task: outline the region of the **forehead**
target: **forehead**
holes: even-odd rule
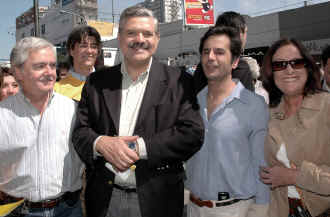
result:
[[[45,48],[36,49],[32,50],[29,52],[29,56],[27,60],[27,62],[29,61],[33,63],[36,62],[45,62],[43,61],[52,62],[56,62],[56,59],[55,54],[53,49],[49,47],[45,47]]]
[[[296,58],[301,58],[302,56],[299,50],[295,45],[291,44],[287,44],[287,45],[282,46],[274,53],[273,58],[274,59],[279,59],[288,60]]]
[[[230,49],[230,40],[228,36],[224,34],[220,34],[222,35],[215,35],[208,37],[204,43],[203,49],[210,48],[217,48]]]
[[[93,36],[86,35],[82,36],[80,44],[81,43],[87,43],[96,44],[97,42],[96,43],[96,38]],[[78,41],[77,43],[79,43]]]
[[[4,74],[3,81],[4,82],[6,82],[15,81],[15,77],[14,79],[13,75],[7,74],[5,76]]]
[[[123,30],[133,30],[146,31],[144,30],[155,32],[156,25],[155,19],[152,17],[147,17],[143,16],[145,17],[133,17],[127,18],[123,26]]]

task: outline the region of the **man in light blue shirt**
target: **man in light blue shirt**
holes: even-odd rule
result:
[[[237,32],[229,27],[213,27],[201,39],[200,49],[202,67],[208,80],[208,85],[197,95],[200,106],[200,112],[204,122],[205,130],[204,143],[200,151],[195,154],[187,163],[187,178],[186,186],[191,192],[188,207],[188,216],[195,217],[219,216],[224,217],[266,216],[269,200],[269,187],[260,182],[258,173],[259,167],[265,165],[264,156],[264,139],[267,132],[269,113],[263,99],[245,88],[238,80],[232,79],[231,72],[237,65],[239,59],[241,43]]]

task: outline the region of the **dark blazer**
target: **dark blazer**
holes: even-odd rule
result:
[[[234,78],[238,79],[242,83],[244,87],[253,92],[254,92],[254,88],[252,76],[252,73],[247,62],[244,59],[240,58],[240,59],[237,66],[233,71],[232,69],[232,78]],[[200,62],[197,66],[196,70],[195,70],[193,78],[194,78],[194,84],[197,95],[207,84],[207,79],[204,73]]]
[[[182,162],[188,160],[193,154],[199,150],[203,142],[204,130],[197,103],[192,86],[192,78],[186,73],[182,73],[174,68],[163,65],[153,59],[148,82],[135,127],[134,134],[143,138],[146,144],[148,160],[139,160],[136,164],[136,181],[141,213],[143,217],[182,217],[184,190],[183,181],[185,176]],[[79,103],[75,128],[73,134],[74,147],[87,167],[86,208],[88,217],[105,217],[111,196],[114,178],[114,174],[105,167],[105,159],[101,157],[93,158],[93,144],[96,138],[101,135],[113,136],[118,134],[121,99],[121,88],[122,76],[119,65],[104,69],[90,75],[83,89],[81,101]]]

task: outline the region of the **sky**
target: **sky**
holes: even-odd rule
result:
[[[252,16],[258,16],[264,14],[292,8],[301,7],[303,4],[304,0],[280,0],[276,1],[270,0],[213,0],[215,4],[215,16],[225,11],[229,11],[231,10],[236,11],[242,14],[246,14]],[[33,0],[1,0],[0,15],[0,59],[8,59],[11,50],[15,43],[15,18],[33,6]],[[107,18],[110,22],[112,18],[111,14],[112,10],[111,0],[98,0],[99,10],[99,18]],[[136,4],[144,0],[114,0],[114,13],[119,14],[125,8]],[[39,6],[49,6],[50,0],[39,0]],[[312,4],[329,1],[327,0],[308,0],[307,3]]]

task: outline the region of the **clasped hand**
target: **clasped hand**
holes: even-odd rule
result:
[[[138,138],[138,136],[122,136],[114,137],[106,136],[102,136],[97,142],[95,147],[98,152],[102,154],[102,155],[107,161],[111,163],[114,168],[121,172],[126,170],[136,162],[139,158],[138,154],[136,151],[129,148],[128,145],[129,142],[135,142]],[[137,149],[138,151],[138,146]]]
[[[276,166],[272,167],[260,167],[259,173],[261,181],[265,184],[266,184],[270,185],[272,189],[273,189],[280,186],[285,186],[294,185],[296,184],[296,180],[298,173],[298,169],[297,171],[296,167],[288,168],[279,166]]]

